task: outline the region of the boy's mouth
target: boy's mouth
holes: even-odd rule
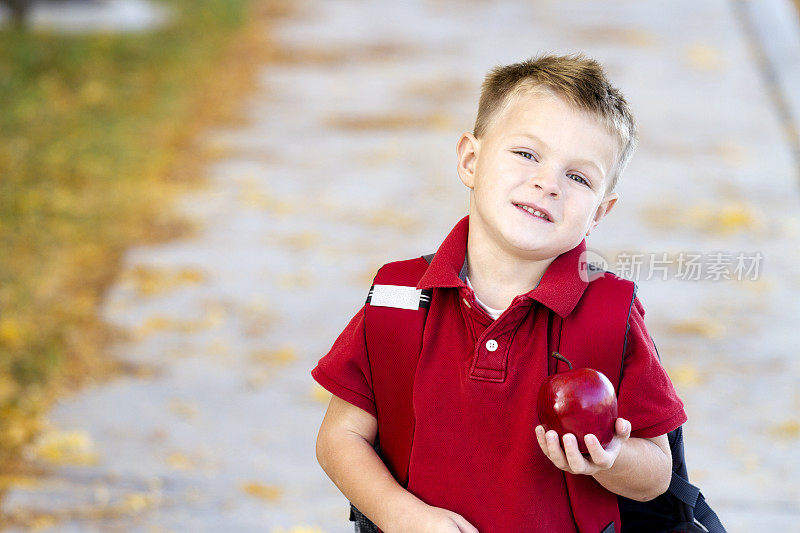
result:
[[[523,204],[513,204],[517,207],[525,211],[533,216],[537,217],[544,220],[548,222],[552,222],[550,215],[546,211],[530,206]]]

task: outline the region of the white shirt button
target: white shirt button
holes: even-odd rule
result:
[[[498,344],[496,340],[493,339],[486,342],[486,347],[488,351],[493,352],[498,349]]]

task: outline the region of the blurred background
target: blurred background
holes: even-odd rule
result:
[[[637,282],[650,333],[687,409],[685,437],[689,473],[730,531],[796,531],[800,513],[800,379],[800,267],[800,16],[793,0],[564,1],[166,0],[0,0],[0,527],[8,531],[255,531],[308,533],[352,531],[346,501],[316,463],[313,443],[330,395],[310,378],[310,371],[362,304],[376,269],[383,263],[434,252],[452,226],[468,211],[468,194],[455,173],[455,143],[462,132],[472,129],[482,77],[492,67],[543,53],[583,52],[600,61],[635,109],[641,145],[617,187],[621,200],[587,242],[611,270]]]

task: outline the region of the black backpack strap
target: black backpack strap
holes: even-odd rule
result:
[[[698,499],[694,509],[695,519],[701,523],[710,533],[726,533],[726,531],[720,520],[714,511],[708,505],[702,493],[698,493]]]
[[[682,477],[676,472],[673,471],[671,482],[668,490],[681,501],[687,505],[694,508],[700,495],[700,489],[692,484],[686,479]]]
[[[692,484],[687,480],[673,472],[672,478],[669,489],[669,492],[693,509],[693,518],[702,525],[711,533],[726,533],[725,529],[717,515],[710,507],[706,501],[699,488]]]

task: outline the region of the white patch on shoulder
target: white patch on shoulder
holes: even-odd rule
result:
[[[374,285],[370,301],[370,305],[375,306],[391,307],[404,309],[415,310],[419,309],[420,299],[422,290],[411,286],[385,285]]]

